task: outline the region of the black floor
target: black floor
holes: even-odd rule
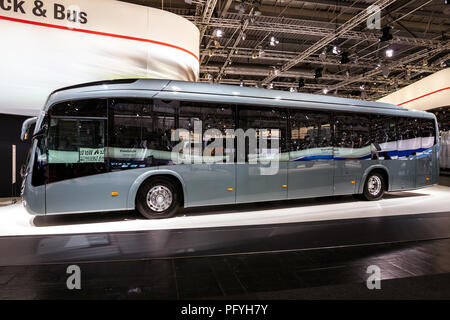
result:
[[[81,270],[81,290],[70,291],[66,287],[66,270],[69,264],[0,267],[0,299],[176,299],[450,299],[450,239],[393,244],[374,245],[274,253],[246,254],[195,258],[173,258],[115,262],[77,263]],[[365,283],[370,275],[366,272],[369,265],[377,265],[381,270],[381,290],[368,290]]]
[[[206,228],[177,230],[155,230],[151,231],[39,236],[0,237],[0,299],[264,299],[450,299],[450,212],[407,215],[254,226]],[[68,265],[78,265],[81,270],[81,290],[68,290],[66,285]],[[381,269],[381,290],[369,290],[366,285],[369,275],[366,268],[375,265]],[[440,183],[448,183],[445,176]]]

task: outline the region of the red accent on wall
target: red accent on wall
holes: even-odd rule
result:
[[[431,92],[418,97],[404,102],[398,105],[400,106],[405,104],[419,99],[430,95],[435,93],[450,89],[450,87],[446,87],[448,88],[444,88]]]
[[[0,20],[4,20],[32,25],[51,28],[64,30],[84,33],[104,36],[117,38],[136,41],[151,43],[165,46],[180,50],[186,52],[194,57],[198,60],[200,59],[193,53],[188,50],[178,46],[158,41],[141,38],[134,37],[122,35],[108,33],[90,30],[84,29],[72,28],[50,24],[32,21],[14,18],[2,16],[0,16]]]

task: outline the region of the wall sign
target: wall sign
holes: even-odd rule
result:
[[[197,27],[186,19],[166,11],[112,0],[79,0],[72,2],[74,0],[0,0],[0,113],[8,113],[29,115],[38,113],[45,103],[47,97],[54,89],[85,82],[125,78],[150,78],[194,81],[198,80],[199,70],[199,32]]]

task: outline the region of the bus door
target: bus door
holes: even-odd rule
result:
[[[416,187],[419,187],[433,184],[433,150],[436,140],[436,132],[434,124],[434,120],[430,119],[422,119],[420,122],[420,138],[421,142],[420,151],[416,154],[417,159],[416,170],[417,170]]]
[[[285,110],[276,108],[252,107],[240,107],[238,119],[239,123],[236,135],[237,145],[236,184],[236,203],[245,202],[266,201],[287,199],[287,162],[285,158],[287,155],[287,145],[286,141],[287,127],[287,113]]]
[[[291,142],[289,155],[288,184],[288,195],[289,199],[332,195],[333,191],[333,175],[334,169],[331,124],[331,115],[323,112],[316,112],[304,110],[296,110],[294,109],[290,111],[289,133]]]
[[[47,143],[48,168],[46,190],[46,205],[47,213],[96,211],[123,207],[111,200],[111,193],[107,192],[114,183],[109,175],[101,174],[107,172],[107,166],[105,160],[106,132],[107,123],[106,112],[106,100],[94,100],[83,102],[63,103],[54,107],[50,110]]]

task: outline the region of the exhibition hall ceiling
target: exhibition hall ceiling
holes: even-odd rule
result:
[[[450,6],[443,0],[368,0],[350,1],[322,0],[306,1],[284,0],[176,0],[166,1],[144,0],[126,0],[133,3],[159,8],[176,13],[195,23],[200,31],[200,81],[262,87],[376,100],[447,67],[450,62],[449,28],[450,24]],[[382,9],[377,20],[377,8]]]

